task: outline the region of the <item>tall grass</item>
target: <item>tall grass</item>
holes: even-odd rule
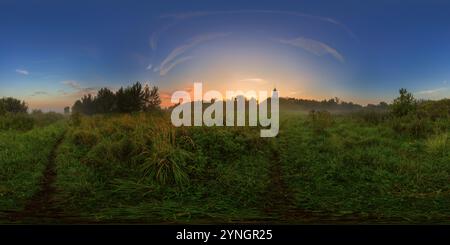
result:
[[[50,153],[56,142],[61,136],[65,127],[63,123],[60,123],[42,128],[37,128],[33,130],[25,132],[18,132],[14,131],[0,132],[0,208],[3,210],[15,210],[23,208],[25,201],[33,195],[39,189],[39,182],[45,167],[48,163]]]

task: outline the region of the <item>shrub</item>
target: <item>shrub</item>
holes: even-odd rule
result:
[[[76,130],[72,135],[72,139],[75,144],[81,146],[86,146],[91,147],[98,143],[99,138],[97,134],[91,131],[85,130]]]
[[[80,126],[81,122],[81,114],[78,112],[73,112],[70,117],[70,124],[75,127]]]
[[[313,127],[314,131],[320,133],[320,132],[324,132],[326,128],[329,128],[333,123],[333,119],[330,112],[326,111],[317,111],[311,110],[308,116]]]
[[[41,126],[41,127],[49,125],[63,119],[64,117],[63,115],[58,113],[54,112],[43,113],[42,111],[38,110],[33,110],[30,116],[35,120],[35,125],[37,126]]]
[[[2,116],[0,116],[0,130],[18,130],[25,131],[30,130],[34,127],[35,123],[35,120],[29,115],[25,113],[7,113]]]
[[[392,113],[397,117],[402,117],[407,115],[415,111],[416,110],[416,106],[417,104],[415,99],[411,93],[406,90],[406,89],[403,88],[399,90],[400,96],[395,99],[392,105]]]
[[[428,153],[436,155],[444,155],[447,151],[447,146],[448,134],[446,133],[442,133],[444,134],[438,134],[427,139],[426,142],[426,149]]]
[[[1,98],[0,101],[0,115],[2,115],[6,113],[26,113],[28,109],[28,107],[26,103],[17,99],[10,97],[6,98]]]
[[[386,111],[368,110],[363,110],[353,114],[354,117],[363,121],[363,122],[375,125],[377,125],[388,120],[389,116],[389,115]]]
[[[185,151],[180,149],[174,148],[166,148],[166,149],[154,151],[149,158],[146,159],[143,166],[144,173],[161,184],[173,184],[182,185],[188,182],[189,179],[188,176],[184,170],[187,159],[191,156]]]
[[[422,101],[422,102],[418,104],[418,109],[417,107],[418,114],[428,117],[432,120],[435,121],[441,119],[448,119],[450,116],[450,99],[442,99],[444,100],[434,101]]]
[[[421,118],[415,115],[411,115],[398,118],[393,118],[391,121],[391,125],[394,130],[398,133],[407,135],[413,137],[422,138],[428,136],[434,132],[433,124],[431,120],[427,118]]]

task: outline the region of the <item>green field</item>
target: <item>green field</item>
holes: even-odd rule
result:
[[[302,112],[290,109],[282,110],[279,135],[274,138],[261,138],[259,127],[185,127],[175,128],[170,124],[170,111],[67,117],[19,129],[0,130],[0,218],[2,223],[236,223],[448,223],[450,219],[450,135],[449,110],[442,115],[442,110],[431,111],[429,103],[424,103],[415,112],[396,117],[392,112],[361,112],[332,114],[324,111]]]

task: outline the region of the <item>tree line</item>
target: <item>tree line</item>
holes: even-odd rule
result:
[[[28,105],[23,101],[21,101],[17,99],[10,97],[6,97],[8,98],[1,98],[0,101],[0,115],[4,115],[6,113],[27,113],[28,109]]]
[[[287,98],[280,98],[280,107],[290,110],[298,110],[309,111],[313,110],[318,111],[323,110],[341,112],[351,112],[368,109],[368,110],[381,111],[386,111],[389,109],[389,105],[385,102],[381,102],[378,104],[369,104],[365,106],[351,102],[346,102],[336,97],[326,100],[321,100],[323,101],[309,99]]]
[[[79,100],[76,101],[72,107],[72,112],[76,113],[80,113],[88,115],[108,113],[116,112],[119,113],[128,113],[140,111],[150,111],[160,109],[161,98],[160,100],[158,87],[155,86],[151,87],[147,85],[143,86],[140,82],[136,82],[136,83],[125,88],[121,87],[118,91],[114,92],[107,88],[103,88],[98,91],[96,96],[92,96],[91,94],[85,95]]]

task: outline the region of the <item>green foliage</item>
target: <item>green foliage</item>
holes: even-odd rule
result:
[[[34,121],[36,126],[38,126],[42,127],[50,125],[64,119],[64,117],[62,114],[54,112],[49,112],[45,113],[39,110],[33,110],[30,116]]]
[[[26,113],[28,109],[28,107],[25,102],[11,97],[6,97],[8,98],[1,98],[0,101],[0,115],[2,115],[6,113]]]
[[[438,134],[431,137],[427,139],[426,144],[425,142],[427,152],[434,155],[442,156],[448,153],[449,149],[448,138],[449,140],[448,133],[441,133],[443,134]]]
[[[128,113],[142,111],[153,111],[159,109],[161,101],[159,95],[158,88],[154,86],[151,88],[147,85],[143,86],[138,81],[136,83],[125,88],[122,87],[115,93],[107,88],[103,88],[98,91],[96,96],[89,95],[84,95],[81,99],[76,101],[72,107],[72,111],[89,115],[111,113],[111,112]]]
[[[89,130],[77,129],[72,134],[72,139],[74,143],[75,144],[79,146],[90,147],[91,147],[98,143],[99,139],[98,135],[96,133]]]
[[[281,221],[294,212],[313,216],[320,215],[319,222],[326,220],[358,222],[397,222],[418,223],[447,222],[450,214],[450,186],[449,101],[416,101],[403,91],[393,107],[408,108],[399,105],[413,105],[412,109],[397,109],[386,114],[386,104],[368,106],[357,113],[338,115],[325,111],[313,111],[307,116],[296,113],[282,114],[280,132],[278,138],[268,139],[259,137],[259,128],[239,127],[172,127],[167,112],[96,115],[87,118],[75,112],[71,116],[71,127],[57,154],[56,200],[65,215],[89,222],[231,222],[264,220]],[[14,131],[0,131],[0,207],[19,208],[37,189],[37,183],[49,154],[48,147],[59,137],[64,128],[63,123],[53,123],[52,126],[26,132]],[[266,203],[285,202],[285,211],[267,211]],[[279,190],[281,185],[286,193],[285,200],[275,200],[267,194]],[[326,102],[332,107],[344,103],[336,99]],[[37,111],[27,116],[35,120],[43,115]],[[301,217],[289,217],[294,222],[306,222]],[[281,172],[273,171],[273,166],[280,166]],[[274,179],[282,180],[281,184],[274,186]]]
[[[39,188],[39,184],[45,167],[48,162],[49,155],[56,142],[64,132],[64,124],[58,123],[42,128],[37,128],[26,132],[12,131],[0,132],[0,207],[2,211],[9,210],[19,210],[24,207],[25,203]]]
[[[423,101],[419,103],[418,104],[417,114],[422,116],[423,117],[427,117],[434,121],[441,119],[449,119],[450,117],[450,99],[441,99],[443,100],[433,101]]]
[[[422,138],[426,137],[434,132],[433,124],[429,118],[421,118],[414,114],[410,114],[410,115],[398,118],[393,118],[390,122],[391,126],[398,134],[410,136],[411,137]]]
[[[365,222],[383,222],[387,223],[400,222],[432,222],[445,221],[450,213],[448,206],[450,202],[448,177],[450,177],[448,133],[434,134],[432,129],[423,136],[432,135],[428,139],[413,137],[409,134],[422,126],[431,125],[430,122],[421,121],[411,122],[416,115],[412,114],[410,118],[406,117],[396,118],[394,122],[398,120],[408,128],[406,137],[390,129],[387,124],[364,124],[346,117],[338,117],[333,125],[327,129],[328,134],[318,137],[306,126],[309,122],[300,116],[289,118],[282,126],[284,130],[279,139],[282,163],[288,185],[295,193],[295,203],[300,209],[321,212],[323,216],[333,220],[348,219]]]
[[[103,88],[99,90],[95,99],[96,114],[97,113],[110,113],[116,110],[116,103],[117,103],[115,94],[110,90],[107,88]]]
[[[385,122],[389,120],[390,116],[388,112],[386,111],[380,110],[369,109],[365,110],[362,110],[358,112],[353,113],[351,117],[355,118],[364,123],[372,124],[373,125],[377,125]]]
[[[267,187],[268,181],[267,163],[270,159],[257,129],[229,128],[220,127],[214,128],[175,128],[170,123],[168,114],[158,114],[141,113],[133,114],[87,117],[82,117],[79,127],[70,129],[68,138],[64,143],[58,156],[58,179],[56,185],[59,190],[58,198],[66,210],[78,214],[95,215],[99,220],[120,219],[125,220],[134,218],[153,222],[160,219],[172,221],[205,218],[224,220],[231,218],[236,219],[261,216],[261,206],[264,201],[263,194]],[[91,138],[89,133],[96,135],[97,139],[94,145],[86,148],[86,138]]]
[[[18,130],[25,131],[30,130],[34,127],[35,123],[35,120],[29,115],[25,113],[6,113],[5,115],[1,116],[0,117],[0,130]]]
[[[403,88],[399,90],[400,96],[395,99],[392,105],[392,112],[396,117],[400,117],[405,116],[416,111],[416,101],[412,94],[405,89]]]
[[[312,126],[315,132],[320,133],[325,132],[325,129],[329,127],[333,124],[333,119],[330,112],[326,111],[313,111],[315,110],[311,111],[310,112],[308,116],[310,120]]]
[[[73,112],[70,117],[70,121],[71,125],[76,127],[79,126],[80,126],[82,117],[81,113],[77,112]]]

